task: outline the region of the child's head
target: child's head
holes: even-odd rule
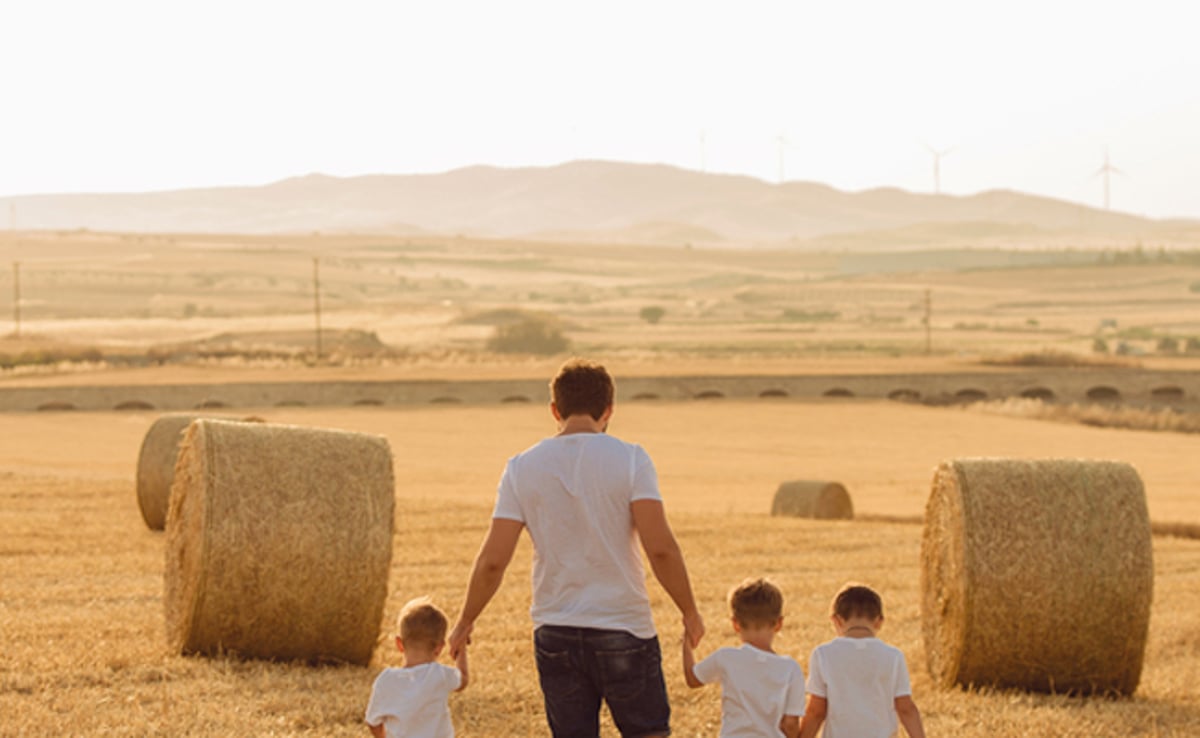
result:
[[[732,618],[741,630],[750,630],[768,627],[776,629],[782,618],[783,595],[775,584],[762,578],[744,580],[729,593],[729,602]]]
[[[883,622],[883,611],[881,597],[872,589],[865,585],[854,583],[847,583],[838,592],[831,603],[831,616],[836,624],[840,621],[844,623],[851,621],[858,621],[871,623],[873,628],[877,628]]]
[[[447,616],[434,604],[429,597],[421,597],[412,600],[404,605],[397,619],[398,640],[405,650],[418,649],[438,650],[444,643],[448,624]]]

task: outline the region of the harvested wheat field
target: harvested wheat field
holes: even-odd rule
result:
[[[268,421],[371,433],[386,437],[394,455],[397,511],[388,594],[378,645],[369,666],[324,666],[178,655],[167,646],[163,597],[165,536],[147,529],[138,507],[135,481],[138,447],[157,413],[0,414],[0,646],[0,735],[363,736],[362,716],[374,676],[383,665],[398,663],[389,629],[402,602],[425,593],[453,614],[461,602],[471,561],[487,524],[496,483],[505,460],[553,429],[545,406],[532,404],[494,406],[255,410]],[[937,688],[926,670],[920,615],[920,525],[905,521],[922,515],[936,464],[959,457],[1084,457],[1127,461],[1144,481],[1152,521],[1200,524],[1196,436],[1114,430],[879,401],[652,402],[619,405],[610,431],[645,446],[655,460],[670,518],[684,551],[709,630],[698,653],[735,643],[722,602],[729,587],[747,575],[770,575],[784,590],[787,619],[776,648],[806,663],[809,650],[832,635],[825,613],[834,590],[851,578],[879,588],[888,618],[883,637],[906,651],[915,693],[930,735],[985,736],[1200,735],[1200,540],[1153,537],[1154,599],[1141,683],[1130,699],[1082,698],[990,689]],[[459,736],[546,736],[531,648],[528,543],[524,540],[498,596],[476,626],[470,687],[450,700]],[[720,716],[719,689],[687,690],[679,668],[677,616],[660,587],[649,586],[663,647],[676,736],[715,736]],[[837,479],[853,492],[856,522],[770,517],[772,496],[782,481],[799,478]]]

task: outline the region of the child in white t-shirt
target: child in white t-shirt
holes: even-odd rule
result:
[[[912,699],[908,670],[903,652],[877,639],[876,634],[883,624],[882,600],[877,593],[864,585],[846,584],[836,595],[831,608],[831,620],[838,637],[814,648],[809,662],[808,701],[800,732],[801,738],[815,738],[824,721],[823,738],[886,738],[895,734],[898,718],[911,738],[924,738],[925,734],[919,710]]]
[[[403,657],[403,665],[398,668],[385,668],[376,678],[365,716],[366,722],[375,738],[453,738],[454,734],[448,702],[449,693],[463,690],[468,685],[468,666],[465,648],[461,649],[456,660],[456,668],[437,663],[437,658],[444,647],[448,622],[445,614],[425,596],[408,602],[398,615],[396,644]]]
[[[783,735],[793,738],[799,734],[799,721],[804,712],[804,674],[799,664],[792,658],[776,654],[771,647],[774,636],[782,627],[782,593],[773,583],[761,578],[745,581],[730,592],[729,599],[733,626],[743,643],[740,648],[722,647],[697,664],[689,639],[683,638],[683,660],[685,680],[689,687],[698,688],[707,683],[720,682],[722,689],[721,737]]]

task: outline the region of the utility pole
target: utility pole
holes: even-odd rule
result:
[[[322,353],[322,341],[321,318],[319,268],[319,257],[313,257],[313,290],[314,304],[315,326],[315,342],[316,358],[319,363]]]
[[[925,351],[926,355],[931,355],[932,351],[931,334],[931,318],[932,310],[931,289],[927,288],[924,294],[924,311],[923,322],[925,330]]]
[[[20,310],[21,303],[20,280],[20,261],[13,261],[13,291],[14,331],[13,336],[19,338],[20,334],[21,315]]]

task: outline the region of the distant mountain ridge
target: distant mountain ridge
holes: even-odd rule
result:
[[[748,245],[837,241],[851,234],[877,233],[931,226],[940,234],[960,223],[969,233],[977,223],[1002,233],[1087,233],[1141,238],[1173,233],[1200,234],[1200,221],[1159,221],[1006,190],[994,190],[968,196],[919,194],[888,187],[850,193],[810,181],[773,184],[746,176],[697,172],[664,165],[578,160],[556,166],[506,169],[480,165],[437,174],[356,176],[344,178],[315,174],[254,187],[225,187],[142,193],[29,195],[0,199],[0,208],[15,202],[21,229],[90,229],[103,231],[273,233],[303,232],[458,233],[480,236],[562,238],[632,242]]]

